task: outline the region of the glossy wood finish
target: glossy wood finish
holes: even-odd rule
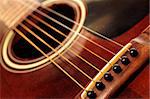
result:
[[[81,88],[80,88],[64,74],[59,70],[52,64],[49,64],[48,66],[40,70],[33,72],[25,74],[17,74],[11,73],[7,71],[1,66],[0,65],[1,82],[0,80],[1,88],[0,93],[1,93],[0,97],[4,99],[7,98],[20,98],[24,99],[31,98],[35,99],[36,98],[72,98],[76,96],[80,91],[81,93]],[[100,55],[109,60],[114,56],[110,54],[102,49],[97,47],[84,39],[79,37],[77,41],[76,40],[71,48],[75,51],[80,55],[96,65],[100,70],[106,63],[97,58],[78,46],[77,42],[79,42],[99,55]],[[148,82],[147,84],[146,82],[141,86],[138,85],[144,81],[148,81],[148,66],[146,66],[144,70],[139,74],[138,74],[137,78],[133,78],[136,79],[125,89],[125,93],[127,97],[133,96],[134,98],[138,98],[142,97],[147,98],[148,96]],[[126,44],[131,40],[139,35],[148,25],[148,21],[149,19],[147,15],[141,22],[138,23],[138,24],[122,35],[114,39],[117,41],[122,44]],[[90,80],[88,79],[72,67],[64,60],[61,58],[55,61],[58,63],[66,70],[83,85],[86,86]],[[90,67],[89,66],[74,55],[70,52],[68,51],[63,55],[73,62],[79,67],[92,77],[98,72],[96,71]],[[103,39],[97,37],[89,33],[83,31],[81,32],[84,36],[85,35],[96,42],[117,53],[121,48]],[[1,32],[0,37],[1,38],[3,37],[4,33]],[[122,93],[118,97],[122,97],[125,95]],[[130,93],[127,93],[128,89],[130,89]],[[143,94],[143,91],[147,93],[147,94]],[[139,90],[134,90],[136,89],[141,89]]]
[[[149,48],[149,44],[148,44],[150,40],[149,37],[149,33],[147,33],[144,31],[140,36],[136,38],[131,41],[132,45],[131,49],[132,48],[136,48],[139,54],[137,57],[132,57],[129,52],[127,52],[123,55],[128,57],[131,63],[127,65],[123,65],[120,60],[115,64],[119,64],[120,67],[121,65],[122,71],[122,72],[118,74],[113,71],[113,69],[110,69],[109,71],[113,77],[113,80],[111,81],[107,81],[103,78],[100,80],[105,84],[106,88],[105,89],[101,91],[97,90],[96,86],[95,88],[94,86],[93,91],[95,91],[96,94],[97,92],[97,98],[100,99],[106,99],[112,97],[112,95],[114,95],[117,89],[129,79],[135,72],[136,71],[148,60],[149,55],[145,53],[148,53],[150,49]],[[141,98],[145,98],[147,97],[143,97]],[[149,28],[146,29],[149,30]]]

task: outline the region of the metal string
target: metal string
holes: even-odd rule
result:
[[[39,51],[46,57],[55,65],[62,71],[70,78],[80,87],[84,90],[86,89],[77,81],[68,73],[54,61],[49,59],[49,56],[44,52],[37,46],[35,45],[37,44],[35,44],[28,38],[22,33],[21,32],[21,31],[16,28],[13,30],[18,32],[17,33],[21,36],[27,41],[34,47]],[[86,75],[86,78],[87,76],[90,80],[94,80],[89,76],[76,66],[67,59],[67,61],[77,68],[79,71],[85,75]],[[39,37],[37,35],[33,34],[34,36]],[[26,25],[20,24],[21,25],[25,26]],[[39,39],[42,41],[43,41],[45,40]],[[7,13],[11,14],[9,12],[9,11]],[[24,28],[29,29],[27,27]],[[9,19],[7,22],[10,21]],[[53,47],[48,46],[51,48]],[[45,42],[43,43],[47,44]],[[18,10],[18,9],[17,8],[17,10]],[[19,9],[19,11],[20,11],[20,10]],[[13,12],[14,12],[14,11],[13,10]],[[30,32],[31,32],[31,31],[30,30]]]
[[[63,44],[52,36],[46,32],[34,23],[31,21],[26,19],[25,21],[26,21],[31,24],[31,25],[35,27],[46,35],[50,38],[51,38],[62,46],[63,46]],[[58,33],[64,36],[65,37],[67,37],[67,35],[66,35],[59,30],[52,26],[47,23],[36,16],[34,15],[31,16],[40,21],[44,24]],[[95,53],[81,44],[78,42],[76,42],[79,46],[83,48],[95,56],[107,63],[109,63],[108,60],[107,60],[104,58]],[[75,55],[78,57],[88,64],[91,64],[91,67],[95,68],[97,71],[101,71],[99,69],[94,66],[90,63],[88,62],[80,56],[79,55]],[[75,54],[76,53],[70,50],[72,49],[69,49],[71,52]]]
[[[71,29],[71,28],[62,23],[55,19],[49,16],[41,11],[37,9],[36,11],[32,9],[33,7],[34,6],[29,6],[29,8],[33,11],[37,12],[37,13],[42,15],[54,22],[63,27],[69,30],[74,33],[76,33],[76,31]],[[108,49],[97,43],[91,40],[85,36],[79,33],[77,33],[78,35],[92,43],[97,46],[107,51],[113,55],[117,55],[116,54]],[[25,5],[23,2],[19,2],[21,3]],[[27,4],[26,6],[28,6]],[[79,26],[79,23],[78,24]],[[107,39],[106,38],[106,40],[107,40]]]
[[[85,49],[92,54],[96,56],[107,63],[108,63],[108,61],[100,56],[96,54],[90,50],[86,48],[82,45],[79,43],[77,44],[79,45]],[[84,59],[80,56],[77,56],[92,67],[99,71],[100,71],[100,70],[90,63]],[[94,42],[89,39],[88,39],[85,37],[81,35],[82,37],[97,45],[98,44]],[[62,33],[60,32],[62,31],[56,30],[56,28],[52,27],[54,28],[50,27],[55,30],[59,33],[64,34]],[[39,20],[42,21],[44,24],[43,20]],[[32,17],[36,17],[36,18],[38,17],[34,16]],[[59,42],[57,41],[57,43],[61,43]],[[66,38],[66,35],[62,35],[65,36]],[[55,40],[56,42],[56,39]],[[106,50],[107,50],[107,49],[106,48]],[[109,51],[109,50],[108,49],[108,51]],[[72,51],[72,53],[73,53],[73,52]],[[74,54],[75,54],[75,53],[74,52]]]
[[[13,30],[17,32],[15,33],[17,33],[22,37],[28,42],[42,54],[48,59],[59,69],[65,74],[73,81],[82,89],[85,90],[85,87],[83,86],[76,80],[66,71],[57,63],[53,60],[51,59],[50,58],[45,52],[44,52],[35,44],[28,38],[19,30],[16,28]]]
[[[55,41],[62,46],[63,46],[65,45],[58,40],[52,36],[44,30],[37,25],[31,21],[26,19],[25,21],[33,26],[39,30],[47,36]],[[69,51],[71,52],[83,61],[98,71],[100,71],[100,69],[99,69],[91,63],[89,62],[81,56],[76,53],[72,50],[68,48]],[[57,32],[61,32],[63,35],[63,33],[55,28]],[[64,34],[66,38],[68,36]],[[85,48],[84,46],[83,48]],[[54,28],[54,27],[53,26],[53,28]]]
[[[74,64],[66,58],[59,53],[60,55],[61,56],[69,63],[82,73],[91,80],[94,80],[86,74],[80,69],[76,66],[74,65],[76,64]],[[75,31],[68,27],[58,21],[54,19],[49,16],[48,17],[48,18],[60,25],[73,32],[75,32]],[[34,34],[32,34],[36,37],[42,42],[50,48],[56,51],[53,47],[49,46],[49,44],[48,44],[43,40],[39,37],[37,36],[39,35]],[[40,48],[36,48],[38,47],[34,45],[36,44],[32,44],[30,40],[26,38],[25,39],[31,44],[35,47],[35,48],[41,52],[42,51],[38,49]],[[25,25],[21,24],[20,25],[29,31],[27,27]],[[47,16],[45,13],[39,11],[39,13],[43,13],[42,16],[44,14],[44,16]],[[81,88],[84,89],[86,89],[82,87],[84,86],[81,87],[81,85],[80,85],[76,82]],[[77,35],[81,35],[79,36],[84,37],[83,35],[79,34]],[[21,35],[24,37],[25,35],[22,33]],[[44,56],[47,55],[42,52],[42,53]],[[91,52],[93,51],[87,50]],[[17,32],[17,29],[13,29],[16,30]],[[32,32],[31,30],[30,33]],[[107,40],[106,37],[105,39]],[[94,52],[93,54],[95,55]],[[81,56],[80,58],[82,59]],[[58,68],[61,69],[63,68]],[[66,74],[65,71],[64,73]],[[72,79],[71,76],[70,78]],[[78,24],[79,26],[79,23]],[[57,67],[60,65],[56,64],[59,65]]]
[[[47,7],[46,7],[40,3],[35,1],[36,2],[31,2],[34,3],[35,3],[39,6],[44,8],[50,12],[65,19],[68,20],[68,21],[73,23],[79,26],[80,24],[77,22],[71,19],[60,13],[59,13],[56,11]],[[103,35],[102,34],[95,31],[83,25],[82,27],[87,30],[94,34],[107,40],[121,47],[123,47],[125,46],[121,44]]]
[[[100,33],[97,32],[83,25],[82,27],[92,33],[107,40],[121,47],[125,47],[123,45],[105,36]],[[80,24],[77,22],[67,17],[60,13],[59,13],[52,9],[46,7],[40,4],[42,8],[43,7],[44,8],[50,12],[65,19],[68,20],[68,21],[73,23],[79,26]]]
[[[26,26],[24,24],[20,23],[19,25],[24,28],[24,29],[30,33],[40,41],[44,44],[51,49],[56,53],[57,53],[57,50],[55,49],[51,46],[44,40],[36,34]],[[75,68],[88,78],[92,81],[94,80],[82,70],[68,59],[61,54],[63,53],[58,53],[59,55],[60,56],[64,59]]]
[[[49,24],[36,16],[34,15],[30,15],[36,19],[38,20],[50,28],[52,29],[58,33],[67,38],[67,35],[64,34],[64,33],[63,33],[59,30]],[[91,54],[95,55],[95,56],[98,56],[98,58],[99,58],[107,63],[108,63],[108,60],[104,59],[104,58],[98,55],[95,55],[96,53],[93,52],[93,53],[91,53],[92,52],[91,50],[90,51],[89,50],[87,50],[88,48],[85,47],[86,47],[80,44],[79,42],[76,43],[81,47],[88,51],[88,52],[90,52]],[[30,21],[30,23],[34,23],[29,20],[26,20],[26,21]],[[52,37],[50,37],[49,35],[46,36],[50,37],[51,39]],[[53,37],[54,38],[54,37]],[[89,39],[90,40],[90,39]],[[91,41],[92,42],[92,41]],[[94,43],[94,42],[93,42]],[[94,54],[93,53],[94,53]]]
[[[67,38],[67,35],[66,35],[57,29],[46,22],[38,17],[34,15],[29,15],[41,22],[45,25],[52,29],[63,36]],[[103,49],[104,49],[114,55],[116,54],[112,52],[106,48],[102,46],[97,44],[97,43],[86,37],[82,35],[79,36],[82,38],[83,38],[88,41],[98,46],[103,47]],[[82,46],[78,41],[77,43],[78,45],[83,48],[86,49],[84,46]],[[103,58],[104,59],[103,57],[100,56],[98,57],[101,57],[100,60],[101,58],[104,62]],[[107,63],[109,61],[105,61]],[[79,34],[78,33],[78,35],[79,35]],[[90,52],[90,51],[89,50],[89,52]],[[91,54],[92,54],[92,53],[91,52]],[[106,60],[107,59],[105,59],[105,60]]]

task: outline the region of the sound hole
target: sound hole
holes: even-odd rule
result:
[[[13,40],[12,47],[12,52],[14,57],[21,59],[33,59],[38,58],[42,56],[43,55],[39,52],[26,41],[23,38],[16,34]],[[38,20],[33,17],[32,15],[34,15],[46,22],[50,25],[56,28],[61,31],[66,35],[69,35],[70,33],[70,31],[63,27],[57,24],[51,20],[44,16],[40,14],[36,11],[34,11],[31,15],[27,17],[27,20],[30,20],[35,23],[41,28],[54,37],[61,42],[63,42],[66,38],[52,29],[47,26]],[[66,16],[71,19],[75,20],[76,17],[75,16],[76,14],[73,8],[68,5],[64,4],[57,4],[59,5],[54,5],[50,7],[52,9]],[[57,42],[43,34],[43,33],[24,20],[22,23],[28,27],[30,29],[44,40],[54,48],[56,48],[60,45]],[[40,48],[46,53],[54,52],[52,51],[53,50],[47,47],[47,46],[42,43],[32,35],[29,33],[23,28],[19,25],[16,27],[23,33],[31,40]],[[40,6],[37,10],[44,12],[44,13],[53,18],[57,20],[71,28],[73,28],[74,24],[70,22],[69,22],[61,17],[58,16],[41,7]],[[14,32],[16,32],[15,30]]]

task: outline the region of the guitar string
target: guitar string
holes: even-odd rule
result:
[[[52,52],[53,50],[56,54],[57,50],[55,49],[44,40],[39,36],[36,34],[26,26],[24,24],[20,23],[19,25],[23,28],[28,32],[31,34],[44,44],[51,49],[52,49]],[[65,56],[64,57],[62,53],[58,53],[59,55],[60,56],[70,64],[84,75],[92,81],[94,80],[82,70],[72,62],[67,58]]]
[[[99,47],[101,47],[112,54],[114,55],[116,54],[112,52],[102,46]],[[95,56],[97,56],[101,59],[106,62],[108,62],[108,61],[102,58],[97,55]],[[91,39],[88,39],[84,37],[85,39],[89,41]],[[97,45],[95,42],[91,41],[89,42],[91,42]],[[93,52],[89,50],[88,50],[86,51]],[[83,36],[82,35],[82,37],[83,37]],[[99,46],[99,45],[98,44],[98,46]],[[93,54],[93,53],[92,52],[92,54]]]
[[[41,38],[37,35],[30,29],[25,25],[24,24],[20,24],[21,27],[22,25],[22,29],[23,28],[30,33],[35,37],[41,41],[42,43],[46,45],[55,52],[57,51],[51,46],[47,43]],[[58,54],[62,57],[69,63],[79,71],[92,81],[95,82],[97,81],[95,81],[85,73],[79,68],[65,57],[60,53]],[[104,72],[100,71],[98,71],[102,73]],[[59,40],[58,42],[60,43]]]
[[[54,51],[55,52],[57,52],[55,49],[46,42],[36,34],[25,25],[21,23],[22,24],[18,24],[29,33],[30,33],[44,44]],[[73,63],[68,59],[65,57],[60,53],[58,53],[59,55],[60,56],[73,66],[75,68],[79,71],[85,76],[91,80],[92,81],[96,83],[97,82],[92,79],[94,78],[92,78],[79,68]],[[103,74],[103,73],[101,70],[100,72]],[[15,30],[15,29],[14,28],[14,30]]]
[[[63,46],[65,45],[58,40],[52,36],[47,32],[45,30],[38,26],[34,23],[31,21],[26,19],[25,21],[39,30],[47,36],[55,41],[62,46]],[[66,48],[79,58],[86,63],[95,69],[100,72],[100,69],[99,69],[91,63],[85,59],[81,56],[76,53],[72,50],[68,48]],[[61,31],[57,30],[57,31],[63,33]],[[67,35],[64,36],[67,37]]]
[[[85,74],[83,73],[85,72],[79,71],[81,72],[85,75],[90,79],[92,79],[90,77]],[[48,46],[48,45],[45,41],[44,44]],[[75,67],[74,64],[70,63],[70,61],[67,61],[74,66]],[[42,38],[41,40],[40,38],[39,40],[43,42]],[[79,70],[81,69],[78,69],[76,66],[76,70],[77,69]],[[104,61],[107,62],[109,61]],[[50,48],[52,48],[51,46]],[[35,36],[35,35],[34,34],[34,36]],[[36,37],[37,37],[37,36],[36,35]],[[53,50],[54,50],[54,49],[53,48]],[[64,57],[63,56],[63,58],[64,58]]]
[[[91,63],[87,61],[87,60],[83,58],[79,55],[76,55],[78,54],[73,51],[69,49],[72,53],[82,60],[95,69],[100,72],[100,70],[95,66]],[[45,34],[49,37],[53,38],[53,41],[54,40],[62,46],[64,45],[62,44],[56,39],[54,39],[55,38],[50,35],[49,36],[47,32],[46,34],[46,32],[42,30],[43,33]],[[35,24],[33,24],[30,20],[26,20],[26,21],[35,27],[39,29],[39,27],[35,26]],[[107,63],[109,62],[105,59],[97,55],[96,56],[98,56],[99,57]],[[85,48],[83,48],[90,52],[93,54],[94,53],[91,51],[88,50],[90,49]],[[63,34],[62,31],[61,34]],[[42,29],[40,29],[40,30],[41,30]],[[58,30],[57,29],[57,31],[58,31]],[[59,30],[59,32],[60,32],[60,31]],[[65,36],[66,36],[66,35],[65,34]],[[80,44],[80,46],[81,46],[81,45]],[[82,47],[83,47],[83,46],[82,45]],[[94,54],[95,55],[95,52]]]
[[[92,78],[88,77],[89,76],[84,73],[85,72],[79,71],[81,72],[85,75],[90,79],[92,80]],[[79,68],[78,70],[80,70]],[[69,61],[69,63],[70,63],[70,62]],[[71,62],[71,64],[72,64],[72,63]]]
[[[74,33],[75,33],[77,32],[73,30],[69,27],[64,24],[49,16],[41,11],[37,9],[36,11],[34,10],[33,10],[33,6],[29,6],[29,8],[33,11],[35,11],[35,12],[44,16],[50,20],[65,28],[69,30]],[[85,36],[79,33],[76,34],[78,35],[92,43],[97,46],[107,51],[113,55],[117,55],[116,54],[103,46],[91,40]],[[29,5],[26,5],[25,3],[18,1],[21,3],[27,6]],[[106,40],[107,40],[107,39],[106,38]]]
[[[73,23],[79,26],[81,25],[77,22],[71,19],[60,13],[58,13],[58,12],[54,10],[44,6],[40,3],[36,1],[30,1],[35,4],[35,2],[37,6],[45,8],[45,9],[54,14],[63,18],[68,21]],[[125,46],[121,44],[103,35],[102,34],[95,31],[83,25],[82,27],[87,30],[94,34],[107,40],[121,47],[123,47]]]
[[[84,49],[86,49],[89,52],[107,63],[108,63],[108,61],[102,57],[92,52],[92,51],[84,47]],[[94,67],[96,70],[99,70],[96,67]],[[82,60],[86,61],[83,58]],[[86,63],[90,64],[87,61]],[[80,45],[82,48],[83,46]],[[61,33],[62,35],[63,33]],[[78,57],[80,57],[79,55]],[[80,43],[77,43],[80,44]],[[56,29],[55,29],[56,30]],[[60,33],[60,32],[59,33]],[[93,43],[94,43],[94,42]],[[93,67],[93,66],[92,66]]]
[[[29,43],[37,50],[44,56],[48,59],[49,59],[50,63],[51,62],[59,69],[65,74],[74,82],[82,89],[86,91],[87,91],[89,90],[85,90],[87,89],[82,85],[74,78],[66,71],[57,63],[53,60],[43,51],[35,44],[28,38],[19,30],[16,28],[13,30],[17,32],[16,33],[20,35],[22,37]]]
[[[94,42],[89,39],[85,38],[85,36],[81,35],[79,34],[81,33],[78,33],[79,35],[91,42],[96,45],[98,45],[98,44]],[[111,51],[102,46],[99,46],[102,48],[114,55],[116,54]],[[102,58],[101,59],[106,62],[108,62]],[[73,32],[75,32],[74,30]],[[90,50],[90,52],[91,52],[91,51]],[[96,54],[96,56],[97,56],[97,55]],[[121,59],[121,58],[120,57],[120,59]]]
[[[32,17],[38,20],[44,24],[58,33],[67,38],[67,35],[66,35],[61,31],[57,29],[51,25],[37,17],[38,16],[32,15],[31,14]],[[91,53],[91,49],[89,52],[92,54],[96,56],[98,56],[98,58],[99,58],[107,63],[109,63],[107,62],[109,61],[104,58],[93,52],[94,53]],[[78,45],[86,50],[89,49],[87,48],[82,45],[77,41],[77,43]]]
[[[67,38],[67,35],[66,35],[59,30],[54,27],[53,26],[49,24],[45,21],[36,16],[32,14],[31,16],[30,14],[30,16],[39,21],[45,25],[52,29],[61,35]],[[107,63],[108,61],[102,57],[93,52],[92,54],[90,49],[89,53],[90,52],[92,55],[94,53],[95,56],[99,56],[97,57],[99,58]],[[95,43],[96,42],[94,42],[88,38],[87,37],[83,37],[79,36],[84,39],[84,38],[88,41]],[[86,47],[83,47],[77,40],[77,44],[81,47],[88,51]],[[108,49],[104,48],[107,52],[107,50],[110,51]],[[109,53],[112,53],[114,55],[116,54],[111,52]]]
[[[85,62],[92,67],[98,71],[101,71],[97,68],[95,67],[97,66],[95,66],[89,62],[85,59],[75,53],[76,52],[70,51],[77,56],[79,58]],[[79,43],[77,44],[79,45],[85,49],[92,54],[96,56],[107,63],[108,63],[108,60],[107,60],[100,56],[94,53],[90,50],[86,48]],[[54,40],[58,43],[60,44],[60,42],[56,41],[57,40],[53,38],[53,40]],[[59,33],[63,34],[60,30]],[[54,27],[53,26],[53,28],[54,28]],[[56,28],[55,29],[56,31]],[[58,31],[58,30],[57,29],[57,31]],[[66,38],[66,35],[65,36]],[[62,44],[61,43],[61,45],[62,45]]]
[[[72,82],[73,80],[81,89],[85,90],[85,87],[84,87],[76,80],[68,73],[54,61],[48,58],[50,57],[45,53],[38,47],[29,39],[22,33],[18,30],[16,29],[13,30],[17,31],[17,33],[21,36],[27,41],[34,47],[39,51],[46,57],[58,68],[63,72],[65,73],[63,74],[66,74],[71,80],[72,78]]]
[[[83,71],[73,64],[73,63],[72,63],[69,60],[64,57],[63,58],[65,58],[70,64],[73,65],[76,69],[79,70],[80,72],[83,73],[85,76],[88,77],[90,80],[94,80],[85,73]],[[37,35],[33,34],[33,32],[30,31],[30,33],[32,33],[32,35],[33,35],[38,38],[39,40],[42,41],[44,44],[46,44],[48,47],[52,49],[55,50],[55,49],[53,49],[52,47],[48,46],[48,44],[46,42],[43,42],[43,40],[37,36]],[[25,28],[25,25],[23,27]],[[29,31],[29,30],[28,30]],[[55,51],[56,52],[56,51]]]
[[[102,34],[95,31],[90,28],[87,27],[83,25],[82,27],[86,30],[94,34],[107,40],[123,48],[124,46],[121,44],[103,35]],[[79,26],[80,24],[77,22],[67,17],[60,13],[59,13],[52,9],[44,7],[45,6],[41,6],[50,12],[55,14],[69,21],[70,22],[71,22]]]
[[[53,18],[49,16],[43,12],[39,10],[34,11],[37,12],[37,13],[42,15],[49,19],[50,20],[65,28],[68,30],[69,30],[74,33],[75,33],[77,32],[64,24]],[[106,50],[107,51],[114,55],[115,55],[115,53],[109,50],[109,52],[107,48],[105,48],[101,45],[97,43],[92,41],[85,36],[79,33],[79,32],[76,34],[83,38],[87,40],[97,46],[98,44],[98,48],[99,47]]]
[[[48,33],[43,29],[37,25],[33,22],[28,19],[25,20],[25,21],[36,28],[37,29],[39,30],[47,36],[52,39],[58,43],[62,46],[64,46],[64,44],[59,41]],[[86,50],[90,53],[97,57],[105,62],[109,64],[110,64],[112,63],[108,63],[110,62],[104,58],[93,52],[89,49],[84,46],[78,42],[76,42],[78,45]],[[76,53],[70,49],[67,50],[69,50],[75,55],[82,60],[88,64],[95,69],[100,72],[101,71],[97,68],[95,67],[97,66],[94,66],[81,56]],[[66,35],[61,31],[52,26],[48,24],[46,25],[49,25],[49,29],[50,28],[57,32],[58,33],[62,34],[63,36],[67,38],[67,35]],[[34,19],[38,19],[42,21],[44,21],[40,19],[36,16],[32,15],[34,17],[36,18]]]
[[[62,71],[70,78],[80,87],[84,90],[86,89],[78,82],[70,75],[64,70],[63,69],[62,67],[61,67],[52,60],[51,60],[54,65],[55,65]],[[40,52],[42,52],[45,57],[49,58],[49,57],[46,53],[45,55],[41,49]],[[33,45],[35,44],[31,43],[29,43]],[[31,41],[29,40],[25,39],[28,41]],[[35,48],[37,48],[36,46]],[[16,31],[17,31],[17,30],[16,29]],[[39,48],[38,47],[38,49],[39,49]]]

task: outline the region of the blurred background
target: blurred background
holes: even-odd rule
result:
[[[88,15],[86,19],[85,25],[95,30],[108,37],[113,38],[120,35],[128,30],[142,19],[146,16],[149,11],[149,0],[85,0],[87,1],[88,9]],[[39,1],[43,1],[45,0],[41,0]]]

